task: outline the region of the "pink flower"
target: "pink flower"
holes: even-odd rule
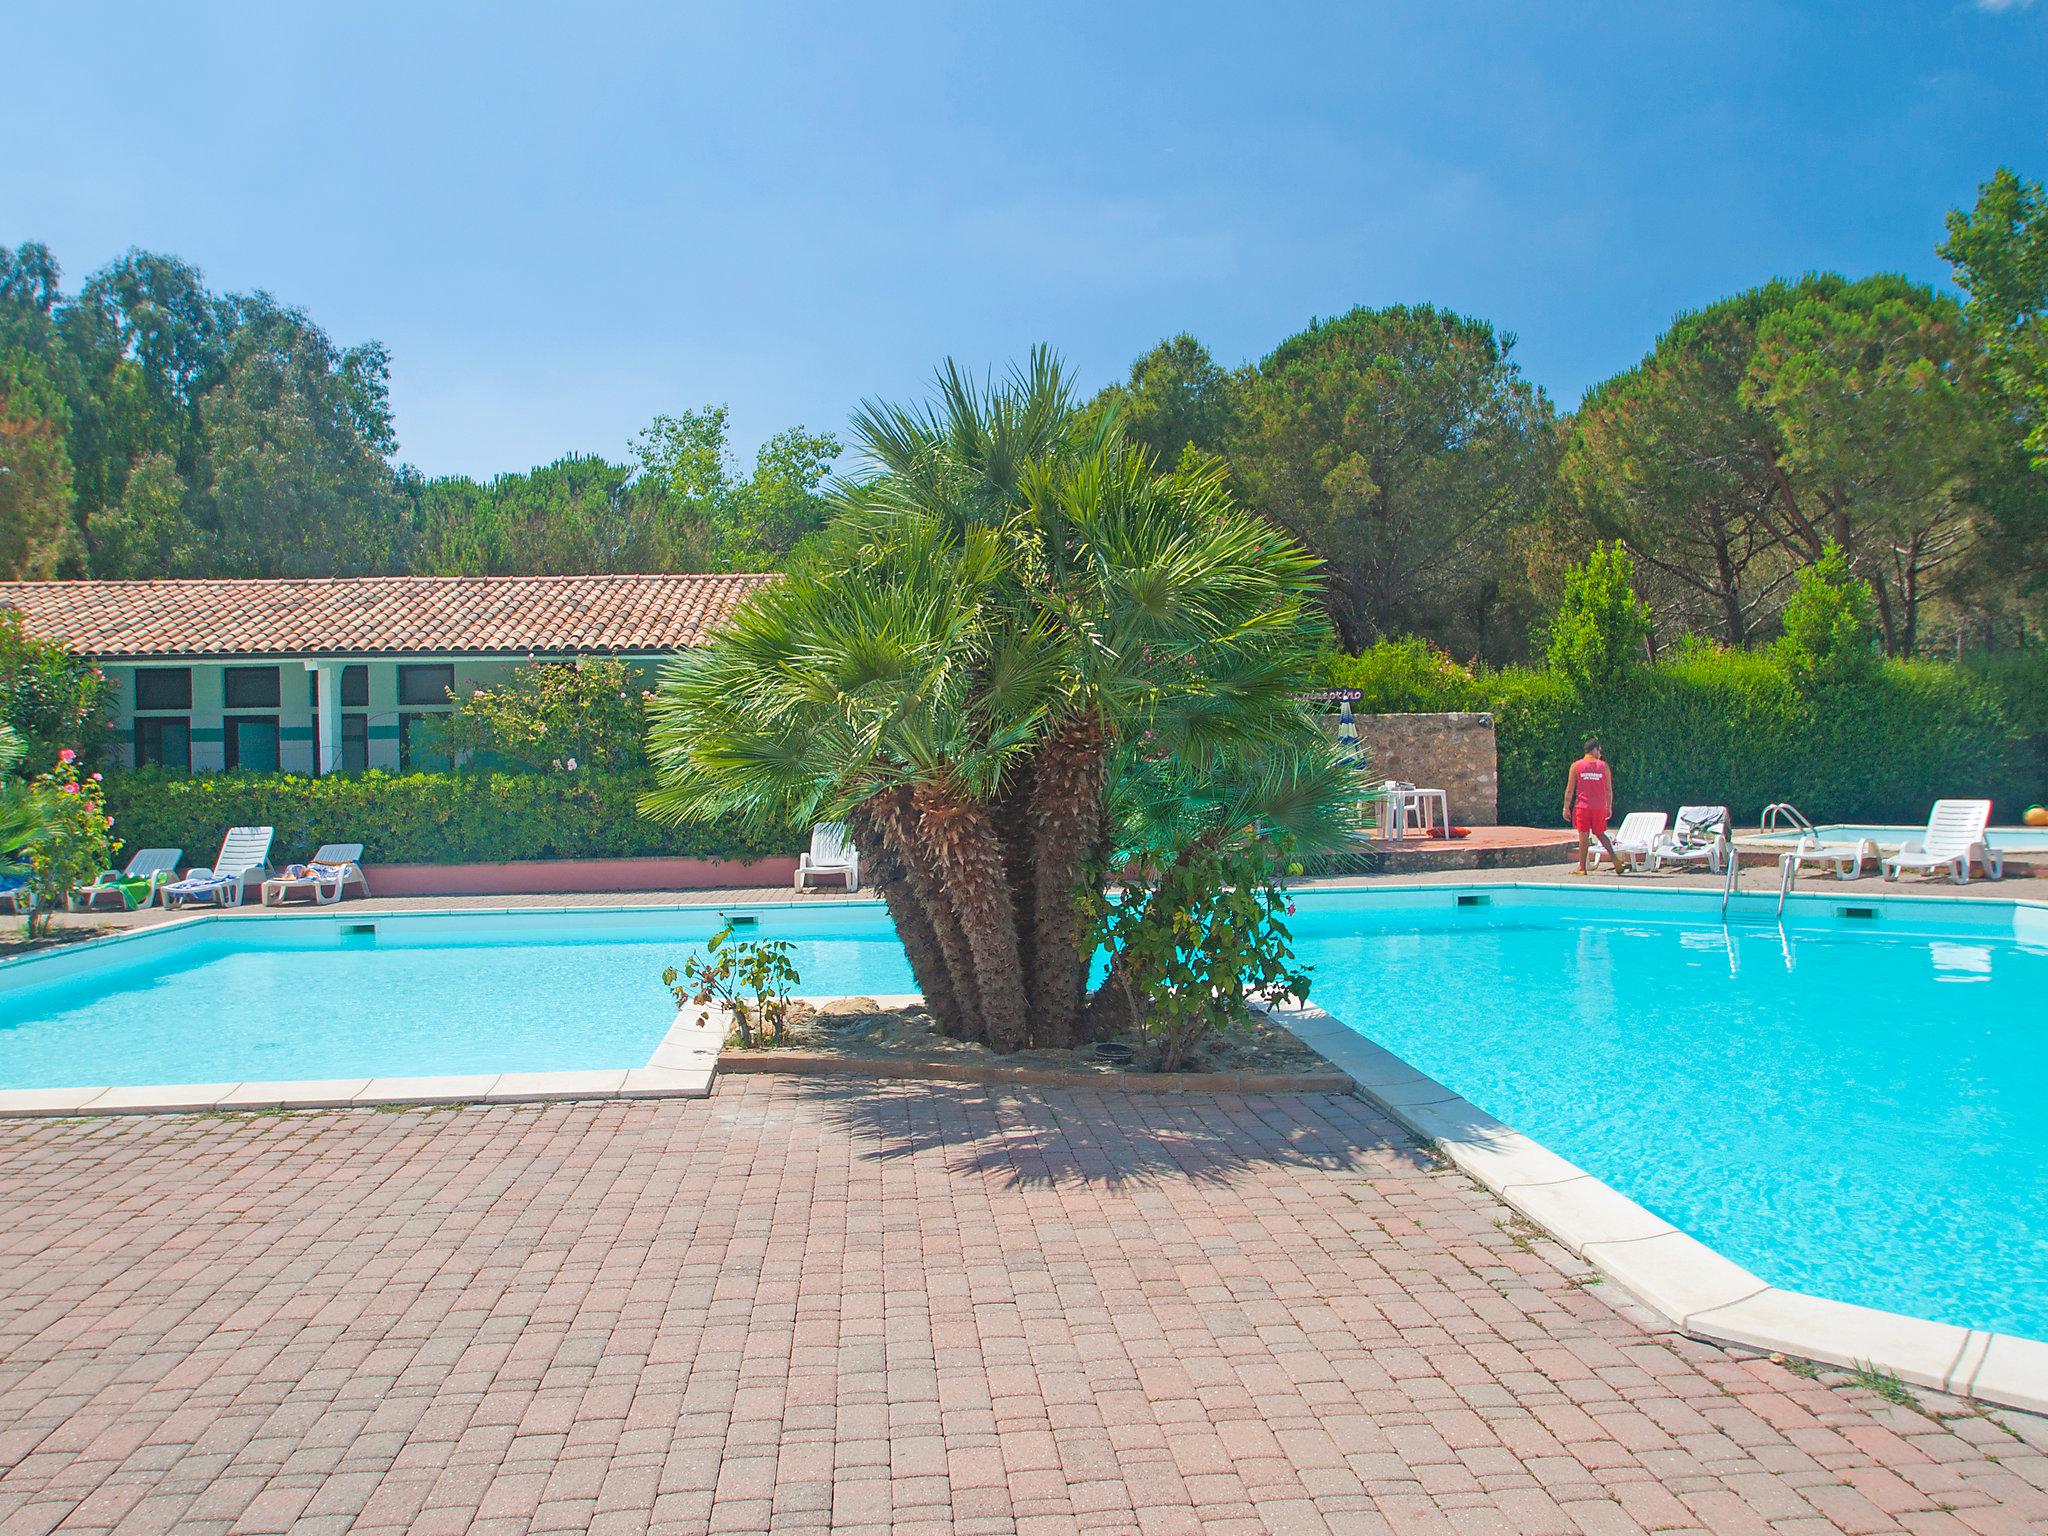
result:
[[[68,794],[77,794],[79,791],[79,786],[75,783],[67,783],[62,786],[63,791]]]
[[[104,781],[102,773],[96,771],[90,775],[91,780],[96,783]]]
[[[1291,916],[1295,915],[1296,909],[1295,905],[1291,902],[1286,905],[1286,911],[1287,915]]]
[[[58,756],[58,762],[67,764],[75,762],[77,754],[73,749],[67,748],[61,750]]]

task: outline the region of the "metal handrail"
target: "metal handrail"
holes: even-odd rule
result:
[[[1724,884],[1721,906],[1721,916],[1725,920],[1730,900],[1739,888],[1740,860],[1731,843],[1725,863],[1723,872]]]
[[[1774,802],[1763,809],[1760,830],[1767,832],[1777,830],[1781,824],[1799,832],[1803,838],[1817,841],[1817,833],[1813,823],[1794,805],[1788,802]]]

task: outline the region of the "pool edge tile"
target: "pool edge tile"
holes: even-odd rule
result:
[[[1908,1382],[1936,1390],[1947,1390],[1957,1363],[1971,1343],[1971,1330],[1952,1324],[1919,1319],[1775,1287],[1724,1306],[1696,1312],[1683,1320],[1687,1331],[1742,1346],[1799,1356],[1853,1369],[1872,1363]]]
[[[343,1079],[251,1081],[240,1085],[218,1102],[215,1107],[226,1110],[244,1110],[274,1108],[299,1109],[348,1108],[373,1080],[365,1077]]]
[[[86,1105],[86,1112],[93,1114],[138,1114],[176,1112],[187,1113],[213,1109],[242,1085],[234,1082],[108,1087]]]
[[[1583,1173],[1561,1181],[1502,1186],[1497,1192],[1509,1204],[1552,1234],[1568,1250],[1583,1257],[1587,1247],[1607,1243],[1639,1241],[1679,1230],[1593,1175]]]
[[[353,1097],[351,1103],[355,1105],[397,1104],[462,1103],[487,1099],[501,1075],[497,1074],[396,1077],[372,1079],[364,1090]]]
[[[1694,1332],[1694,1318],[1752,1299],[1770,1288],[1760,1277],[1684,1232],[1673,1229],[1644,1238],[1586,1243],[1580,1255],[1614,1283],[1674,1322],[1684,1332]]]
[[[0,1090],[0,1118],[21,1118],[43,1116],[62,1116],[86,1111],[92,1102],[110,1091],[106,1085],[69,1088],[21,1089]]]
[[[681,1069],[659,1066],[650,1066],[628,1070],[618,1096],[625,1099],[692,1098],[708,1097],[716,1065],[708,1064],[699,1068]]]
[[[493,1103],[541,1102],[564,1099],[604,1099],[617,1097],[625,1082],[627,1068],[594,1070],[518,1072],[501,1075],[484,1099]]]
[[[2048,1413],[2048,1343],[2007,1334],[1990,1334],[1984,1355],[1962,1390],[1967,1397],[2013,1406],[2037,1413]]]

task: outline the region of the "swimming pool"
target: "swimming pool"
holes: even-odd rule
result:
[[[1963,1326],[2048,1340],[2048,916],[2048,911],[2001,902],[1809,897],[1788,904],[1786,924],[1718,921],[1717,904],[1673,892],[1573,894],[1510,888],[1463,892],[1488,904],[1459,909],[1456,895],[1398,897],[1360,915],[1303,902],[1296,937],[1316,969],[1315,1000],[1331,1014],[1486,1111],[1778,1287]]]
[[[118,941],[0,965],[0,1089],[473,1075],[634,1068],[647,1061],[676,1018],[676,1005],[659,977],[717,929],[722,919],[714,910],[695,908],[374,916],[234,915],[145,932]],[[758,922],[793,941],[806,990],[826,995],[912,991],[908,966],[879,903],[814,907],[785,916],[764,908]]]
[[[1320,1005],[1432,1077],[1775,1285],[1925,1318],[2048,1340],[2048,909],[2007,902],[1796,894],[1783,923],[1721,923],[1717,893],[1488,886],[1302,893],[1294,930]],[[721,921],[703,908],[571,913],[226,916],[0,965],[0,1088],[617,1069],[645,1062],[676,1013],[658,975]],[[879,903],[748,907],[760,934],[794,941],[805,994],[890,994],[914,987]]]
[[[1865,839],[1873,840],[1884,852],[1895,851],[1909,841],[1918,841],[1925,833],[1925,825],[1828,824],[1816,828],[1815,833],[1824,842],[1852,843]],[[2048,853],[2048,828],[1994,827],[1987,828],[1986,841],[1992,848],[2009,853]],[[1738,842],[1792,845],[1802,836],[1795,829],[1769,832],[1738,834]]]

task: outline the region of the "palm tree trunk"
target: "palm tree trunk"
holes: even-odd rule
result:
[[[1002,847],[987,805],[928,787],[913,791],[912,802],[920,849],[928,856],[948,905],[957,918],[969,952],[987,1045],[1004,1054],[1022,1049],[1032,1041],[1031,1016]]]
[[[1055,1047],[1071,1046],[1080,1038],[1089,956],[1077,905],[1082,882],[1102,826],[1106,744],[1100,721],[1091,711],[1075,716],[1050,733],[1037,753],[1028,820],[1032,843],[1029,942],[1025,957],[1038,1044]]]
[[[958,1038],[975,1032],[963,1008],[932,917],[920,899],[895,839],[884,833],[878,812],[868,802],[854,807],[846,817],[856,845],[861,851],[864,878],[884,900],[928,1010],[945,1034]]]
[[[946,984],[940,991],[951,993],[952,1019],[934,1009],[942,1027],[962,1039],[986,1040],[988,1032],[983,1014],[973,955],[961,922],[946,893],[941,875],[933,868],[918,827],[910,790],[900,789],[878,794],[861,804],[872,815],[880,846],[890,849],[903,869],[911,895],[931,931]],[[919,976],[920,986],[928,985],[924,976]],[[912,952],[913,968],[917,966],[916,954]]]

